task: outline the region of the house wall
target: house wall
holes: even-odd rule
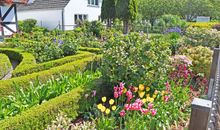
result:
[[[101,4],[102,0],[99,0],[99,6],[94,6],[88,5],[88,0],[70,0],[70,1],[64,9],[64,23],[65,27],[64,25],[65,30],[69,30],[73,29],[74,26],[72,25],[75,25],[75,22],[74,18],[75,14],[83,14],[88,15],[88,21],[98,20],[98,19],[101,14]]]
[[[22,11],[18,11],[17,16],[18,14],[18,20],[23,20],[33,18],[31,19],[36,19],[37,21],[37,25],[45,27],[49,29],[55,29],[58,25],[59,23],[61,26],[62,22],[62,10],[55,9],[53,10],[44,10],[40,9],[42,10],[38,10]]]

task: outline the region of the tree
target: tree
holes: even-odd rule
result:
[[[140,11],[142,15],[143,19],[149,20],[151,24],[151,26],[154,26],[155,20],[159,18],[161,16],[165,14],[167,14],[174,11],[170,11],[174,8],[172,8],[174,4],[173,2],[169,2],[168,0],[141,0],[140,7]],[[174,0],[169,0],[172,1]]]
[[[138,14],[138,4],[137,0],[118,0],[116,4],[116,16],[123,21],[123,29],[124,27],[123,31],[125,35],[126,34],[129,32],[129,23],[135,20]]]
[[[212,16],[214,13],[212,9],[213,7],[213,5],[210,0],[186,0],[184,6],[184,12],[183,12],[187,17],[187,21],[193,21],[193,19],[194,19],[198,16]]]
[[[107,27],[110,27],[111,29],[111,25],[112,21],[116,16],[116,8],[115,10],[116,1],[114,0],[103,0],[102,2],[101,15],[101,19],[103,20],[107,20]]]

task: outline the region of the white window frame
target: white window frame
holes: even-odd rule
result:
[[[75,14],[74,17],[74,24],[75,22],[75,25],[77,20],[81,20],[79,17],[81,15],[82,17],[82,22],[83,21],[88,20],[88,14],[79,14]],[[76,18],[75,20],[75,16],[77,16],[77,19]]]
[[[91,6],[99,6],[99,0],[88,0],[88,5]]]

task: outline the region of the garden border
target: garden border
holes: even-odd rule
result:
[[[55,67],[48,70],[43,71],[26,75],[24,76],[19,77],[10,79],[8,80],[0,81],[0,97],[2,97],[10,95],[11,93],[15,91],[15,88],[13,87],[14,83],[18,84],[18,85],[23,87],[24,90],[29,85],[30,81],[33,81],[37,79],[38,77],[39,81],[40,81],[44,83],[45,82],[50,78],[53,76],[54,77],[56,77],[60,75],[61,74],[69,73],[73,73],[79,70],[82,71],[83,71],[89,67],[96,65],[100,61],[101,57],[101,55],[95,56],[97,55],[92,55],[92,56],[79,60],[77,60],[73,62],[65,64],[61,66]]]
[[[82,97],[84,91],[82,88],[78,87],[67,93],[55,98],[48,101],[38,106],[35,106],[29,109],[14,117],[10,117],[4,120],[0,121],[0,126],[1,126],[0,130],[24,130],[41,129],[45,129],[48,124],[53,120],[54,120],[60,111],[60,110],[66,114],[71,115],[72,118],[76,118],[78,115],[77,111],[81,105],[77,102],[79,102],[81,97]]]

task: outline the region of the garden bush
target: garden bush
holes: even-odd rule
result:
[[[210,73],[210,70],[212,59],[213,50],[212,52],[209,48],[201,46],[196,46],[198,47],[186,48],[182,50],[182,54],[187,56],[188,57],[192,60],[192,69],[194,73],[198,74],[202,74],[206,77],[208,78]]]
[[[165,40],[170,43],[170,48],[172,52],[172,56],[173,55],[177,54],[177,52],[181,45],[180,46],[181,35],[179,33],[175,32],[168,32],[170,33],[166,33],[164,36]]]
[[[189,22],[188,25],[189,23],[189,27],[195,27],[198,28],[196,27],[200,28],[204,28],[211,29],[213,25],[218,24],[215,22]]]
[[[74,89],[70,92],[62,95],[56,98],[52,99],[47,102],[46,102],[41,105],[35,106],[26,111],[21,113],[21,114],[14,117],[9,118],[2,121],[0,121],[0,129],[3,130],[7,129],[8,130],[20,130],[45,129],[50,122],[55,119],[55,118],[60,111],[62,111],[66,114],[74,119],[79,115],[78,110],[80,105],[79,102],[83,94],[84,91],[85,90],[79,87]]]
[[[218,24],[216,24],[212,26],[212,28],[217,30],[220,31],[220,23]]]
[[[22,86],[25,91],[28,86],[29,82],[32,81],[36,80],[37,78],[43,83],[47,81],[52,76],[56,77],[55,78],[61,74],[65,74],[74,73],[78,71],[78,70],[83,71],[88,68],[92,66],[92,67],[96,67],[96,62],[100,62],[99,61],[101,57],[99,56],[90,56],[88,57],[68,63],[63,65],[39,72],[30,74],[25,76],[18,77],[3,81],[0,81],[0,97],[8,96],[10,94],[15,91],[14,84],[15,83],[20,86]]]
[[[105,43],[102,65],[102,72],[105,77],[110,81],[114,83],[121,81],[128,83],[128,84],[133,83],[145,82],[150,83],[154,81],[157,81],[162,78],[166,74],[169,64],[169,58],[170,54],[169,43],[166,42],[160,39],[152,39],[150,42],[146,41],[146,36],[141,36],[137,33],[132,33],[125,36],[123,35],[119,35],[116,37],[108,40],[106,44]]]
[[[92,71],[87,71],[83,72],[79,72],[75,74],[66,75],[62,75],[56,79],[54,78],[49,79],[45,84],[40,83],[37,79],[33,84],[32,81],[26,91],[23,90],[22,87],[15,84],[15,87],[16,91],[7,97],[5,98],[0,98],[0,107],[1,105],[0,112],[0,120],[6,119],[6,118],[14,116],[34,106],[43,104],[43,103],[70,91],[75,88],[79,86],[85,86],[91,84],[93,80],[99,79],[101,75],[99,71],[94,72]]]
[[[12,75],[13,77],[17,77],[29,74],[36,72],[47,70],[51,68],[63,65],[67,63],[68,63],[78,60],[91,56],[94,56],[94,54],[87,52],[80,52],[77,54],[72,56],[68,56],[63,58],[51,61],[38,64],[28,65],[24,65],[15,70],[14,70]]]
[[[10,59],[15,60],[19,62],[19,65],[14,69],[15,73],[16,71],[21,69],[25,66],[35,65],[36,63],[34,56],[32,54],[24,52],[23,50],[8,48],[0,48],[0,53],[3,53],[7,55]]]
[[[27,19],[23,21],[24,22],[19,24],[20,26],[20,30],[25,32],[30,33],[35,26],[36,26],[37,20],[33,19]]]
[[[8,57],[7,56],[7,55],[0,53],[0,79],[4,78],[5,75],[9,73],[12,69],[12,66],[10,61]]]
[[[219,45],[220,37],[220,32],[214,29],[198,28],[188,28],[182,42],[184,43],[182,44],[193,46],[200,46],[198,45],[203,46],[213,48]]]
[[[179,29],[184,31],[185,30],[187,26],[187,22],[186,21],[181,19],[179,16],[173,15],[163,15],[158,21],[156,25],[157,26],[161,28],[161,32],[165,32],[166,30],[171,28],[178,27]]]

